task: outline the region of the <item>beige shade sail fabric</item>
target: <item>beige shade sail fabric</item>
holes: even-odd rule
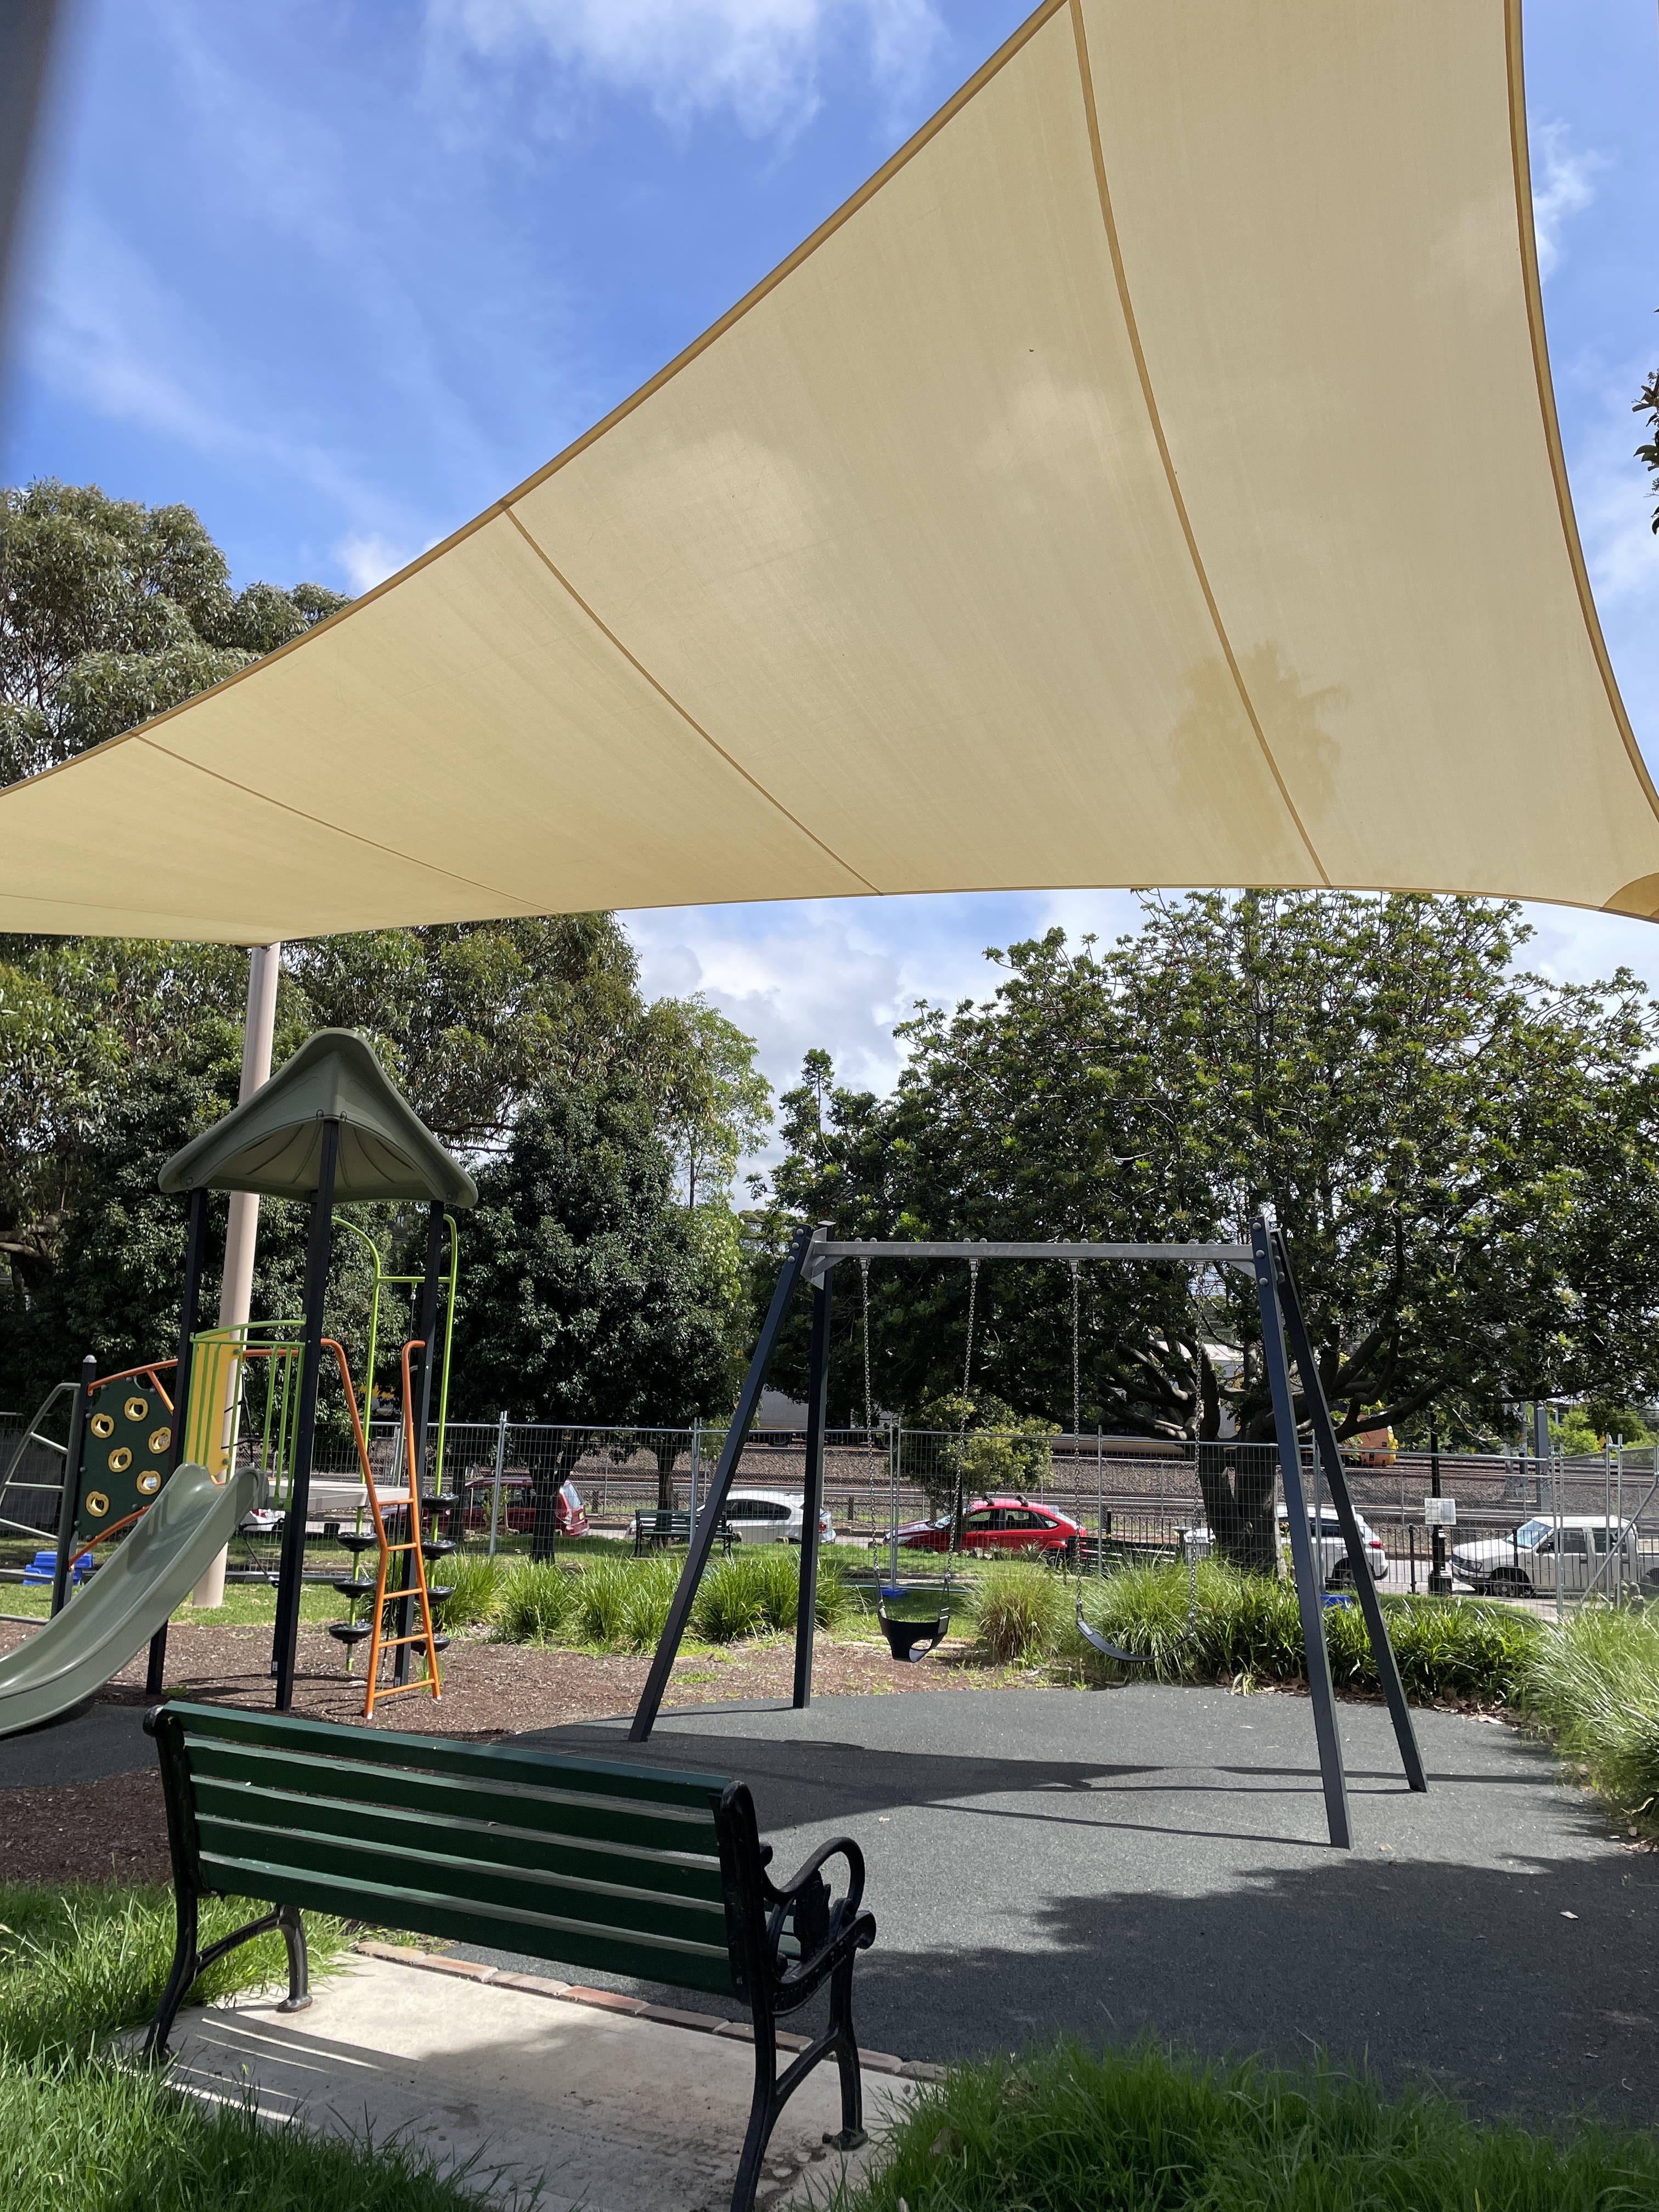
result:
[[[1572,515],[1549,382],[1531,220],[1517,0],[1050,0],[868,186],[688,353],[523,487],[311,636],[137,732],[0,797],[0,927],[241,940],[520,914],[855,894],[1094,885],[1327,885],[1521,896],[1651,916],[1659,911],[1659,811],[1603,647]]]

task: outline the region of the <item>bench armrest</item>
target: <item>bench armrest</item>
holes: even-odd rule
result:
[[[860,1848],[851,1838],[835,1838],[818,1848],[787,1883],[778,1885],[763,1875],[763,1894],[770,1909],[766,1941],[775,2001],[780,2010],[790,2010],[812,1995],[848,1952],[870,1947],[876,1931],[873,1916],[860,1910],[865,1881],[865,1863]],[[836,1856],[845,1860],[848,1876],[846,1895],[835,1900],[821,1869]],[[799,1955],[785,1962],[784,1947],[792,1938]]]

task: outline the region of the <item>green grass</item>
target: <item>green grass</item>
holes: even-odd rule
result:
[[[1371,2081],[1318,2069],[1291,2072],[1179,2060],[1150,2047],[1095,2055],[1065,2043],[1023,2059],[984,2061],[953,2068],[944,2084],[924,2090],[900,2119],[869,2180],[834,2197],[833,2212],[1631,2212],[1659,2201],[1659,2147],[1652,2136],[1581,2130],[1560,2142],[1510,2126],[1476,2127],[1455,2104],[1430,2095],[1385,2098]]]
[[[246,2106],[204,2107],[173,2094],[155,2078],[104,2066],[0,2057],[0,2205],[21,2212],[476,2212],[488,2172],[440,2169],[434,2161],[400,2143],[360,2143],[320,2138],[293,2127],[262,2129]]]
[[[1520,1685],[1520,1702],[1528,1718],[1552,1736],[1565,1754],[1581,1763],[1594,1787],[1651,1832],[1659,1832],[1659,1623],[1651,1613],[1597,1607],[1584,1612],[1559,1628],[1546,1628],[1538,1635]]]
[[[161,2077],[99,2054],[105,2037],[145,2023],[159,2001],[172,1954],[173,1913],[167,1891],[0,1883],[0,2206],[79,2212],[459,2212],[473,2203],[464,2172],[451,2175],[396,2144],[365,2148],[289,2130],[262,2130],[245,2107],[206,2108],[173,2093]],[[275,1936],[259,1938],[223,1960],[197,1987],[198,2002],[281,1978],[283,1947]],[[340,1922],[307,1916],[313,1975],[325,1975],[343,1954],[351,1936]],[[231,1900],[207,1900],[203,1910],[204,1940],[228,1933],[250,1911]]]
[[[150,2016],[164,1988],[172,1954],[174,1918],[171,1891],[160,1887],[126,1889],[93,1883],[64,1887],[0,1882],[0,2048],[15,2057],[78,2057],[102,2034]],[[220,1962],[198,1985],[198,2000],[204,2002],[281,1977],[285,1972],[283,1941],[274,1934],[259,1937]],[[319,1915],[306,1921],[314,1973],[325,1974],[344,1955],[351,1938],[343,1923]],[[210,1942],[252,1917],[249,1908],[234,1900],[210,1899],[202,1907],[202,1942]]]

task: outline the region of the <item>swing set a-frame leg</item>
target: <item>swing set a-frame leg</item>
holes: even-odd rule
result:
[[[1291,1275],[1285,1238],[1270,1210],[1264,1207],[1251,1224],[1251,1244],[1291,1541],[1331,1844],[1337,1848],[1352,1848],[1352,1832],[1344,1765],[1325,1632],[1322,1578],[1316,1566],[1302,1467],[1289,1361],[1294,1357],[1319,1454],[1343,1531],[1353,1582],[1389,1707],[1408,1787],[1424,1792],[1427,1785],[1403,1687],[1363,1546],[1330,1416]]]
[[[1407,1784],[1412,1792],[1425,1793],[1428,1787],[1407,1701],[1367,1559],[1334,1429],[1301,1310],[1281,1230],[1274,1230],[1271,1237],[1278,1265],[1278,1287],[1290,1352],[1303,1382],[1304,1401],[1311,1422],[1314,1442],[1343,1534],[1351,1577],[1367,1632],[1376,1669],[1388,1703]]]

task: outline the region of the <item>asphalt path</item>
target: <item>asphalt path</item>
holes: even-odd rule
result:
[[[1208,2055],[1255,2052],[1294,2063],[1321,2049],[1397,2085],[1414,2077],[1461,2096],[1475,2112],[1542,2121],[1583,2111],[1640,2125],[1654,2118],[1659,1861],[1612,1839],[1604,1812],[1562,1781],[1552,1756],[1509,1728],[1434,1711],[1416,1716],[1431,1792],[1406,1791],[1386,1711],[1355,1703],[1340,1708],[1356,1844],[1342,1853],[1327,1844],[1310,1705],[1303,1698],[1141,1686],[1105,1692],[979,1691],[827,1698],[807,1711],[727,1709],[664,1714],[650,1746],[630,1752],[623,1721],[541,1731],[520,1740],[745,1779],[782,1870],[838,1832],[861,1844],[879,1936],[855,1977],[858,2027],[866,2047],[928,2060],[1008,2048],[1066,2032],[1097,2045],[1150,2036]],[[685,1996],[618,1980],[610,1984],[684,2004]]]
[[[155,1747],[143,1731],[145,1707],[93,1702],[68,1717],[0,1739],[0,1788],[30,1788],[85,1783],[155,1765]]]

